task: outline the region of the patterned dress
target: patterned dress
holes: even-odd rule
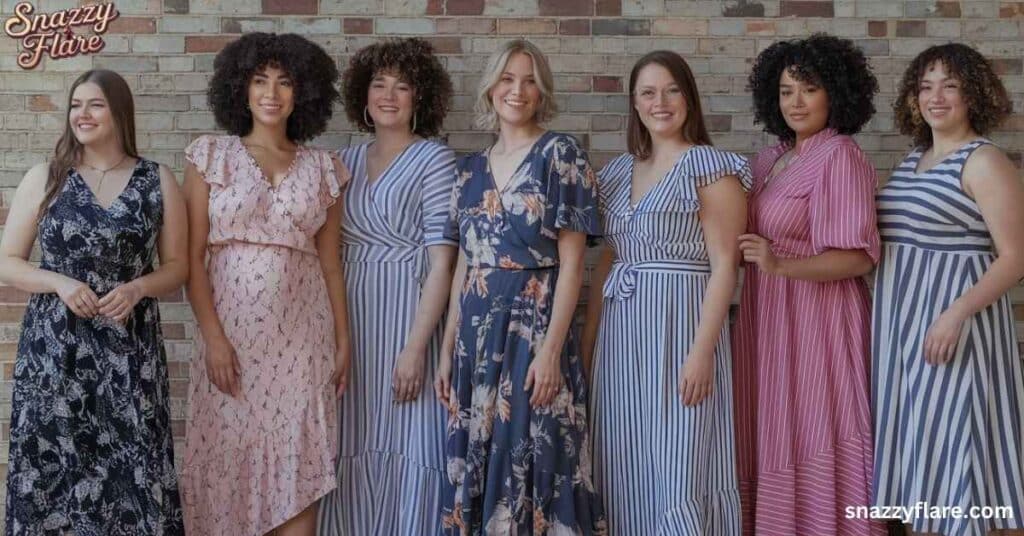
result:
[[[320,534],[325,536],[398,535],[437,535],[440,531],[440,490],[444,472],[443,446],[446,414],[431,390],[443,330],[440,322],[427,348],[424,386],[416,401],[393,403],[392,376],[396,359],[406,346],[429,265],[428,247],[442,245],[457,246],[457,242],[443,238],[455,172],[455,157],[451,148],[423,139],[409,146],[370,184],[366,169],[367,143],[341,151],[342,160],[354,175],[346,190],[342,234],[351,333],[354,357],[349,389],[340,402],[340,449],[338,461],[338,488],[320,503]]]
[[[283,181],[276,188],[271,186],[239,138],[202,136],[186,149],[186,156],[210,185],[207,271],[211,281],[216,312],[241,365],[241,396],[237,399],[218,391],[207,375],[204,340],[198,329],[190,377],[189,412],[182,482],[187,531],[192,535],[260,536],[299,513],[335,487],[336,399],[331,379],[334,369],[335,343],[334,319],[314,239],[348,176],[337,179],[328,152],[301,147]]]
[[[882,534],[882,524],[846,517],[846,506],[866,506],[871,498],[872,436],[868,383],[870,336],[870,295],[863,277],[822,282],[799,280],[760,272],[756,265],[747,264],[734,336],[736,413],[739,476],[746,534],[789,536],[811,534],[818,536]],[[791,147],[783,143],[761,151],[752,167],[755,177],[747,230],[771,241],[772,253],[781,258],[808,258],[831,249],[862,250],[875,260],[880,255],[874,204],[876,177],[873,167],[851,137],[826,129],[808,138],[784,170],[766,182],[776,160]]]
[[[991,142],[981,139],[970,142],[928,170],[917,170],[923,152],[917,148],[906,157],[876,197],[883,248],[875,285],[872,395],[876,430],[875,505],[913,507],[922,501],[933,507],[961,507],[966,514],[970,507],[1012,507],[1012,519],[918,518],[910,523],[915,532],[939,533],[949,536],[983,536],[993,529],[1024,529],[1024,369],[1018,349],[1013,312],[1008,293],[967,320],[952,361],[943,365],[926,364],[921,350],[928,329],[943,311],[978,281],[996,259],[992,238],[975,201],[962,188],[962,168],[975,148]]]
[[[157,299],[140,299],[124,326],[105,317],[79,318],[53,293],[32,295],[27,306],[15,367],[6,502],[6,533],[11,536],[74,534],[81,536],[183,535],[182,516],[174,467],[166,364]],[[38,238],[42,253],[41,268],[81,281],[101,297],[120,285],[152,272],[158,235],[164,218],[158,163],[140,158],[123,192],[104,210],[78,172],[71,169],[64,186],[38,225]]]
[[[601,504],[592,484],[587,419],[587,386],[575,336],[570,331],[562,351],[561,363],[564,385],[550,406],[534,409],[529,406],[530,391],[523,390],[527,372],[546,335],[558,273],[557,239],[560,228],[595,235],[599,233],[595,178],[584,152],[573,137],[548,131],[539,138],[501,192],[497,189],[484,153],[477,153],[460,160],[447,237],[459,240],[466,255],[468,270],[460,298],[460,317],[454,360],[446,453],[448,474],[443,497],[443,522],[447,533],[464,535],[603,534],[605,530]]]
[[[605,503],[610,534],[632,535],[740,535],[740,508],[735,467],[732,397],[732,364],[728,325],[722,329],[715,355],[715,381],[711,395],[694,408],[681,405],[677,392],[678,377],[696,333],[711,269],[699,214],[698,189],[731,174],[738,177],[746,190],[751,186],[751,172],[744,158],[706,146],[695,146],[684,153],[666,175],[633,206],[631,200],[633,156],[627,153],[610,162],[599,175],[601,205],[605,235],[617,258],[605,282],[602,314],[595,350],[593,382],[593,420],[595,479]]]

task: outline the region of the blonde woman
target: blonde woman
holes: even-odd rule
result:
[[[588,235],[598,234],[596,179],[583,150],[572,136],[545,130],[541,125],[555,114],[552,78],[546,59],[535,46],[525,41],[512,41],[491,57],[477,96],[478,126],[499,129],[495,145],[459,160],[447,237],[459,241],[461,248],[447,329],[435,389],[450,411],[446,449],[448,478],[442,498],[444,531],[448,534],[605,534],[602,509],[591,480],[587,420],[587,386],[576,339],[570,328],[583,274],[583,257]]]

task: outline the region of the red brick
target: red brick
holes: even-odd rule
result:
[[[346,18],[342,20],[343,32],[345,34],[373,34],[373,20],[369,18]]]
[[[732,116],[728,114],[705,114],[704,118],[707,129],[714,132],[726,132],[731,131],[731,122]]]
[[[28,106],[30,111],[37,112],[46,112],[55,111],[59,108],[52,102],[50,95],[34,95],[29,98]],[[6,218],[6,214],[4,214],[4,221]]]
[[[833,2],[829,1],[805,0],[782,0],[780,6],[780,16],[785,17],[791,16],[802,17],[821,17],[830,18],[834,17],[834,9]]]
[[[156,33],[156,19],[147,17],[119,17],[110,22],[108,32],[114,34],[149,34]]]
[[[9,380],[14,378],[14,367],[15,363],[11,362],[3,363],[2,372],[3,370],[3,379]]]
[[[179,419],[172,419],[171,423],[172,435],[175,438],[184,438],[185,434],[185,427],[186,423],[185,420]]]
[[[926,26],[925,21],[896,21],[896,37],[924,37],[926,34]]]
[[[886,37],[888,30],[888,23],[884,21],[873,20],[868,22],[868,35],[871,37]]]
[[[442,54],[462,54],[461,42],[462,42],[461,38],[454,36],[434,36],[425,38],[434,46],[435,52]]]
[[[16,341],[11,343],[4,343],[0,344],[0,361],[10,361],[12,362],[16,359],[18,343]]]
[[[590,21],[587,19],[563,19],[558,22],[558,31],[560,35],[589,35],[591,32]]]
[[[744,17],[757,18],[764,17],[765,11],[763,4],[759,2],[746,0],[741,0],[733,4],[727,5],[723,10],[723,15],[727,17]]]
[[[181,340],[186,338],[186,332],[184,324],[179,322],[172,322],[170,323],[166,322],[161,324],[161,330],[164,338],[170,340]]]
[[[621,7],[621,0],[596,0],[595,5],[595,15],[600,16],[621,16],[622,12]]]
[[[992,58],[990,60],[993,66],[993,70],[999,75],[1003,76],[1010,75],[1020,75],[1024,69],[1024,62],[1019,58]]]
[[[611,76],[593,76],[593,91],[600,93],[621,93],[623,90],[623,85],[621,77]]]
[[[594,0],[539,0],[539,14],[543,16],[593,16],[595,9]]]
[[[485,4],[484,0],[447,0],[446,7],[446,15],[479,15],[483,14]]]
[[[444,0],[428,0],[428,3],[426,7],[426,15],[443,15],[445,7],[444,4]]]
[[[1000,4],[999,16],[1002,18],[1016,18],[1020,17],[1024,18],[1024,2],[1004,2]]]
[[[515,34],[519,35],[538,34],[551,34],[555,32],[556,28],[555,21],[551,19],[539,19],[537,18],[527,19],[505,18],[500,20],[498,26],[499,33],[504,34]]]
[[[952,18],[959,18],[962,16],[960,2],[958,1],[940,1],[935,3],[935,15],[939,17]]]
[[[0,303],[15,304],[22,304],[27,303],[30,294],[11,286],[4,285],[0,285]]]
[[[18,305],[2,304],[0,307],[0,322],[8,323],[12,323],[16,322],[20,323],[23,319],[25,311],[25,305]]]
[[[185,36],[185,53],[209,53],[218,52],[229,43],[237,39],[235,36]]]
[[[745,32],[748,35],[774,35],[776,31],[776,26],[774,21],[747,21]]]
[[[183,398],[187,396],[188,392],[188,380],[174,379],[169,379],[169,388],[170,396]]]
[[[182,303],[185,301],[184,288],[180,288],[176,290],[171,292],[166,295],[159,298],[159,302],[170,303]]]
[[[262,13],[270,15],[312,15],[318,13],[318,0],[262,0]]]

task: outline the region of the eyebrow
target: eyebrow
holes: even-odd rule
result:
[[[86,102],[90,103],[97,102],[101,102],[101,103],[105,102],[105,99],[97,97],[93,97],[95,98],[86,99]],[[82,99],[76,98],[72,98],[72,103],[78,102],[82,102]]]

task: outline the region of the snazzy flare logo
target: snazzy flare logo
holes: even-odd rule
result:
[[[44,54],[54,59],[61,59],[78,55],[95,53],[103,49],[105,44],[101,35],[108,30],[110,22],[120,16],[112,2],[76,7],[50,13],[32,13],[36,10],[30,2],[19,2],[14,9],[14,15],[6,20],[4,26],[5,33],[12,38],[20,39],[24,50],[17,56],[17,64],[24,69],[33,69],[39,64]],[[95,35],[79,35],[72,30],[77,26],[91,26]]]

